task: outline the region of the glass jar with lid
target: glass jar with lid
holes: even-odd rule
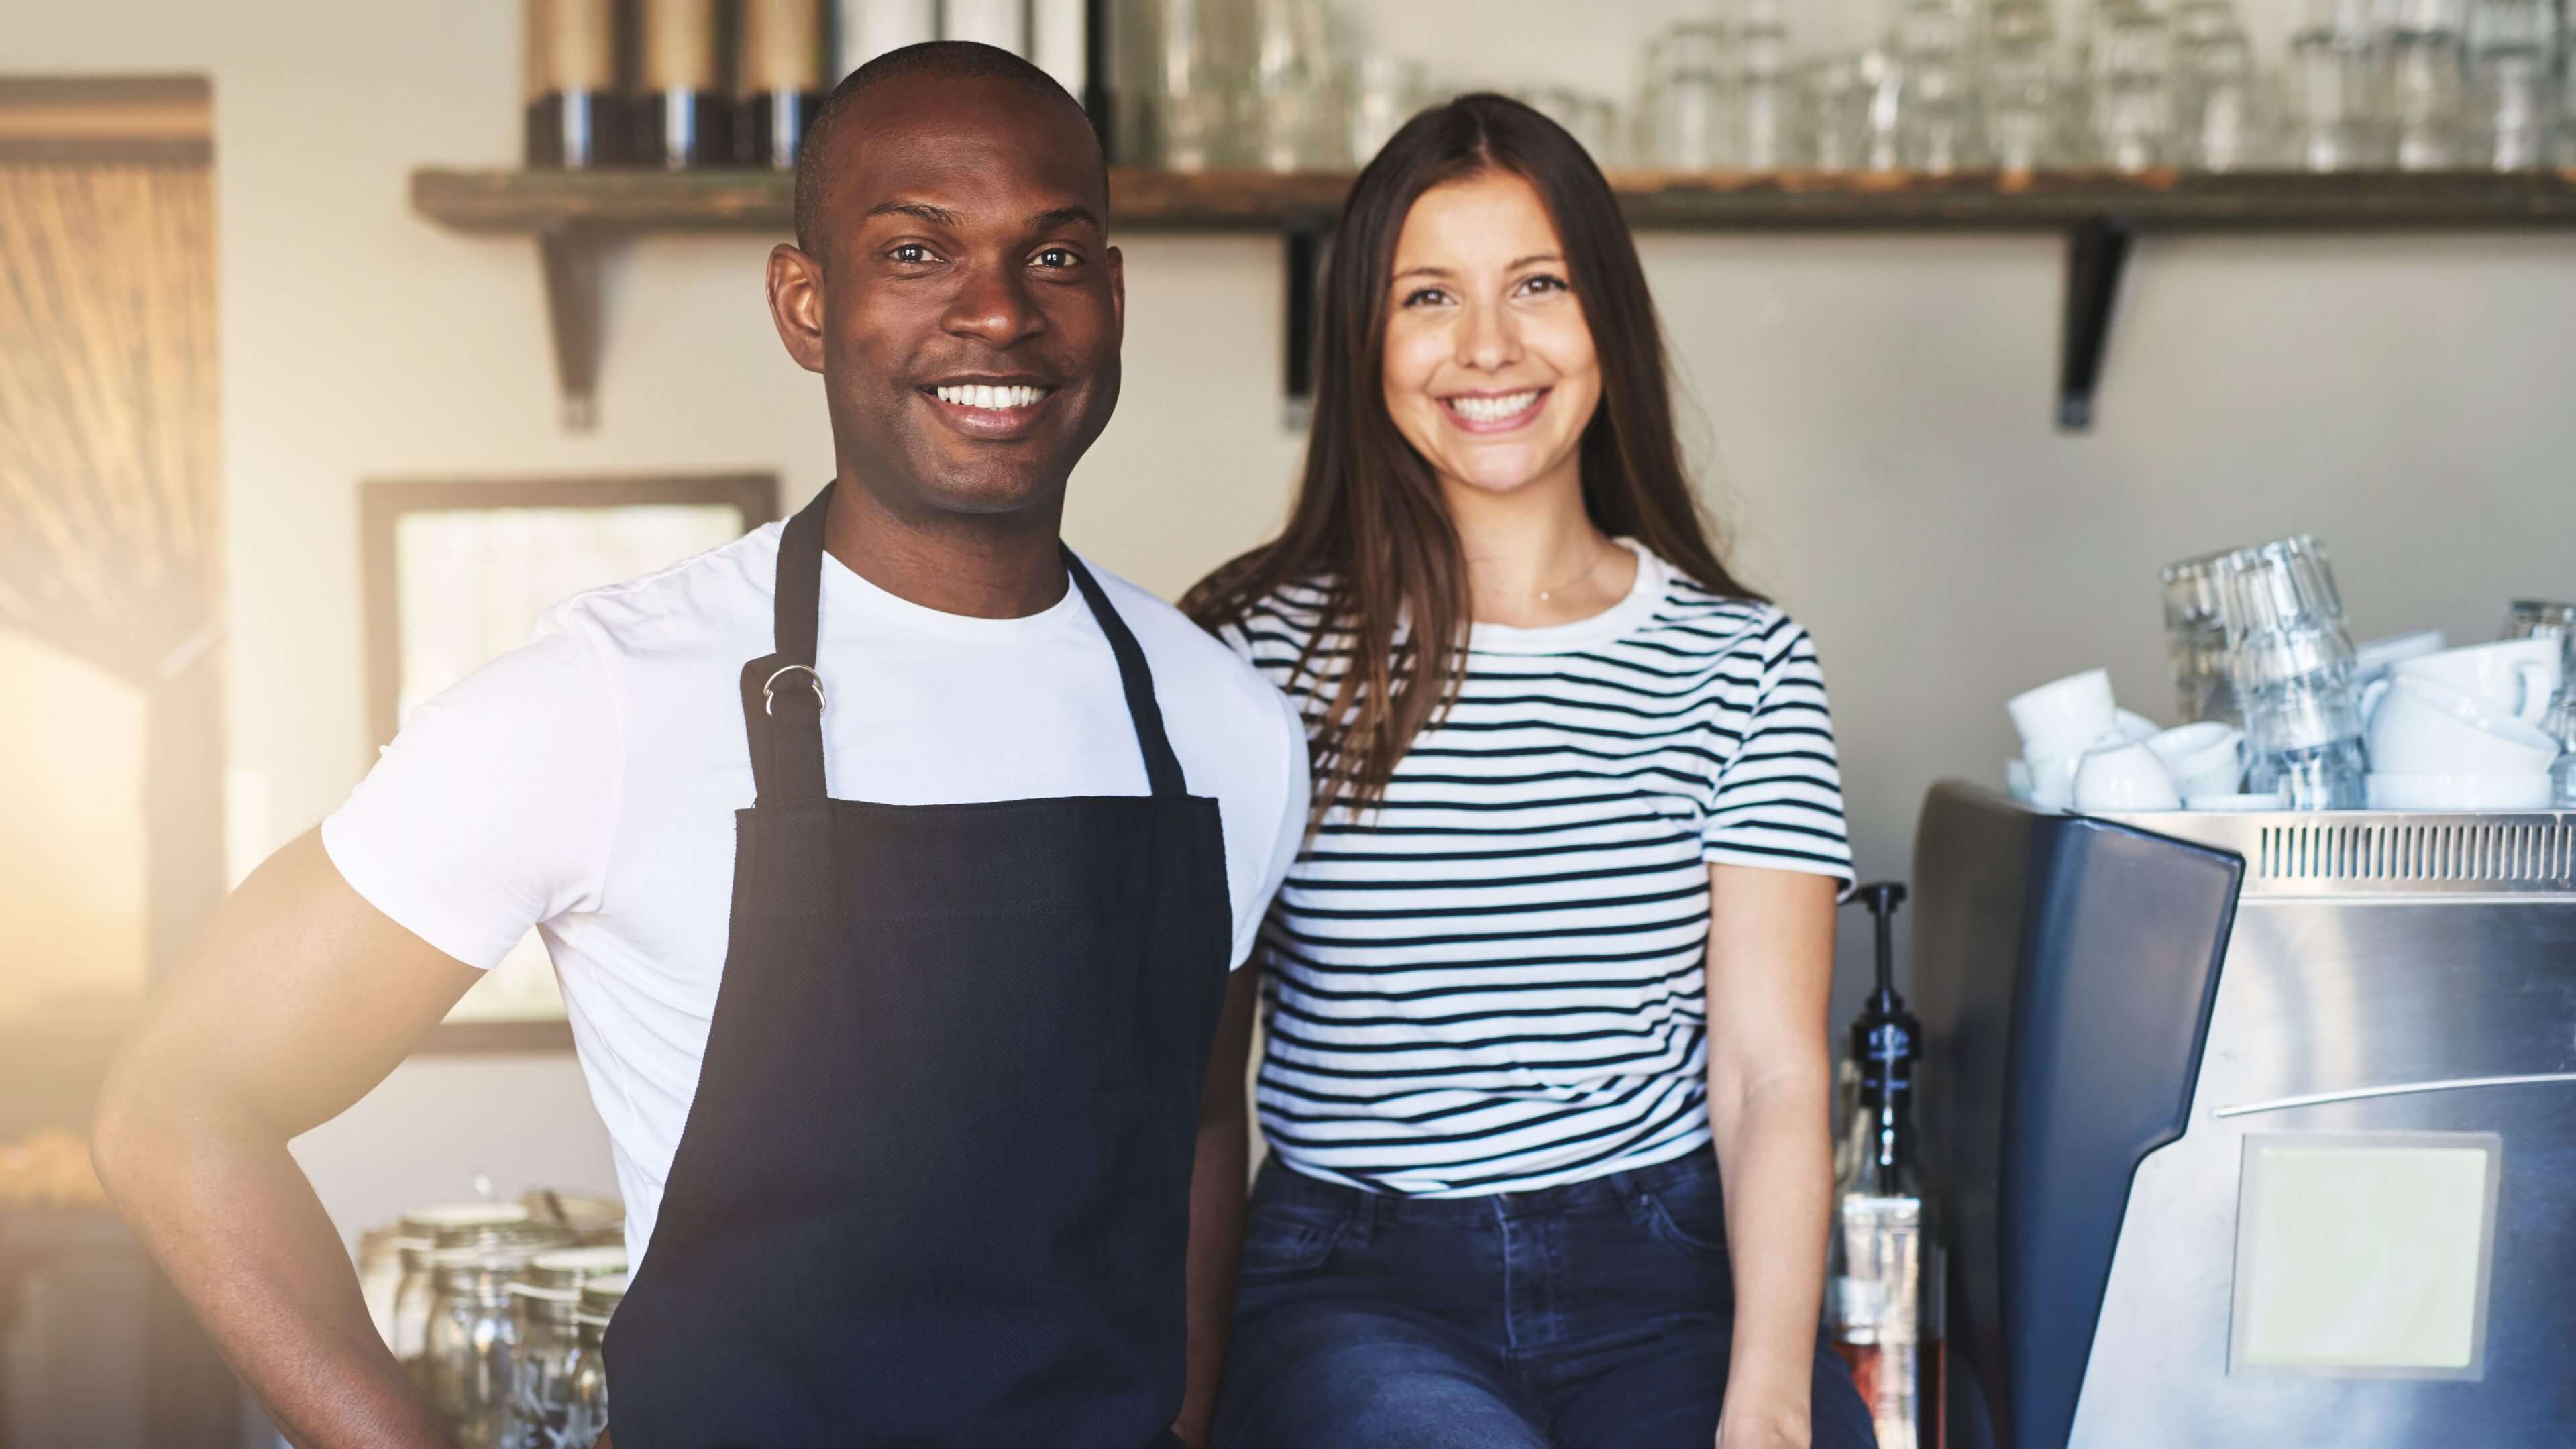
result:
[[[592,1449],[609,1424],[609,1400],[603,1347],[605,1330],[629,1283],[626,1275],[611,1275],[583,1284],[575,1319],[580,1352],[569,1389],[569,1404],[562,1443],[563,1449]]]
[[[413,1368],[417,1379],[436,1285],[426,1263],[430,1253],[441,1246],[441,1234],[450,1236],[445,1246],[467,1245],[483,1234],[501,1235],[531,1222],[527,1208],[516,1203],[470,1202],[420,1208],[402,1217],[389,1241],[399,1268],[391,1301],[388,1344],[399,1361]]]
[[[627,1264],[623,1247],[584,1247],[539,1253],[508,1290],[515,1303],[518,1341],[501,1443],[508,1449],[553,1449],[567,1441],[574,1382],[584,1358],[579,1320],[582,1285],[594,1279],[623,1272]]]
[[[484,1243],[435,1249],[426,1258],[436,1286],[423,1358],[424,1383],[434,1406],[461,1449],[498,1449],[508,1408],[519,1334],[510,1287],[541,1249],[529,1244]]]

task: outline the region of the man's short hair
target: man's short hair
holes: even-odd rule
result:
[[[816,257],[815,233],[823,218],[826,183],[837,131],[870,91],[885,83],[918,74],[944,80],[1000,80],[1062,104],[1071,120],[1089,127],[1089,121],[1079,102],[1042,68],[1011,52],[988,44],[959,40],[936,40],[898,48],[871,59],[843,79],[823,102],[801,148],[795,179],[793,224],[797,247]]]

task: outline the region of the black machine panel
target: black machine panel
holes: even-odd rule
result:
[[[1951,1415],[1952,1443],[1971,1449],[2058,1449],[2067,1442],[2137,1164],[2184,1131],[2245,867],[2240,856],[2097,819],[2034,813],[1993,792],[1947,782],[1930,793],[1917,828],[1911,993],[1926,1036],[1920,1090],[1926,1172],[1952,1229],[1948,1340],[1972,1372],[1985,1412]]]

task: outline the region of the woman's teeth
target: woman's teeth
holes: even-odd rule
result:
[[[1536,404],[1543,390],[1531,390],[1501,396],[1458,396],[1445,399],[1446,404],[1461,416],[1471,421],[1499,421],[1521,414]]]
[[[935,387],[934,392],[939,400],[952,404],[990,410],[1000,410],[1032,406],[1049,394],[1050,389],[1027,386],[1001,386],[959,385]]]

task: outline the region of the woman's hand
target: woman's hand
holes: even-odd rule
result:
[[[1804,1384],[1796,1392],[1770,1395],[1740,1395],[1731,1391],[1726,1397],[1715,1442],[1718,1449],[1809,1449],[1811,1434],[1810,1405]]]

